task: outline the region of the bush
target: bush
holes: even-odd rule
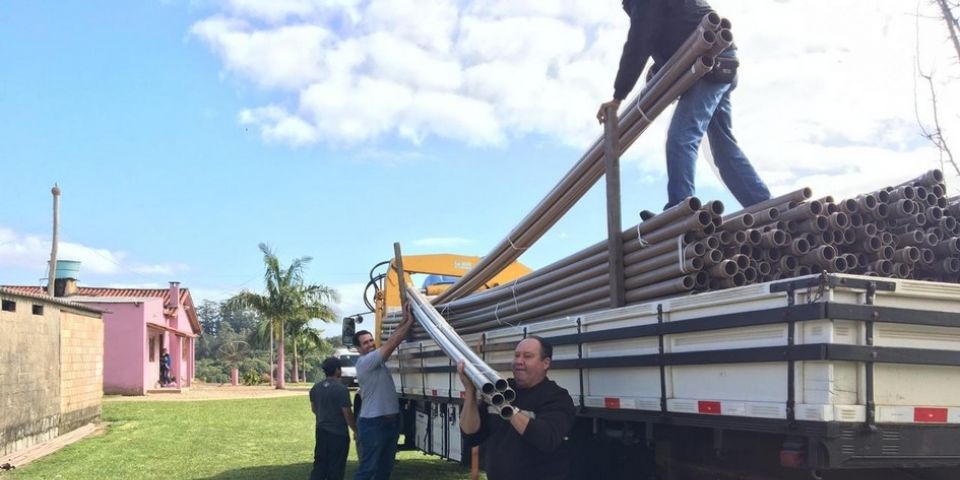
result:
[[[208,383],[222,383],[229,382],[229,367],[217,360],[209,359],[202,359],[196,362],[196,378]],[[220,378],[225,378],[225,381],[221,381]]]
[[[248,386],[259,385],[263,383],[263,375],[259,372],[255,370],[249,370],[244,372],[242,376],[242,384]]]

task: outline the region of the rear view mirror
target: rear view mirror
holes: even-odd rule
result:
[[[342,324],[342,343],[348,347],[353,346],[353,337],[356,331],[356,323],[363,320],[361,315],[345,317],[344,316]]]

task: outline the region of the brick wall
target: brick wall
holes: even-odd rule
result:
[[[61,393],[60,406],[61,412],[60,429],[64,432],[72,430],[92,421],[99,420],[103,388],[103,324],[102,319],[63,310],[60,317],[61,336],[60,351]]]
[[[58,360],[59,356],[59,310],[44,305],[42,315],[33,314],[33,305],[42,303],[16,297],[1,296],[6,308],[0,311],[0,366],[0,410],[4,411],[0,418],[0,453],[10,453],[30,445],[55,437],[58,431],[60,407],[59,403],[60,389]]]
[[[90,389],[102,387],[102,320],[99,314],[66,308],[62,312],[65,317],[77,317],[68,330],[71,336],[78,330],[82,330],[77,340],[62,341],[61,305],[54,302],[0,292],[4,307],[0,312],[0,419],[0,455],[9,454],[53,438],[100,416],[98,392],[95,398]],[[61,343],[69,345],[71,365],[70,379],[63,381],[61,370]],[[96,335],[100,336],[101,361],[94,359]],[[65,418],[63,414],[65,406],[71,409]],[[101,380],[91,387],[96,377]],[[63,391],[69,392],[67,398],[62,395]]]

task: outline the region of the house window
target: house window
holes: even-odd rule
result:
[[[16,311],[16,303],[15,301],[7,300],[2,300],[2,309],[3,311],[14,312]]]
[[[41,317],[44,313],[44,306],[42,305],[38,305],[34,304],[33,306],[32,304],[32,311],[33,315],[41,315]]]
[[[155,351],[156,337],[152,336],[151,336],[149,340],[149,362],[153,363],[154,361],[155,363]]]

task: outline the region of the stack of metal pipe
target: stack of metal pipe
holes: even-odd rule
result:
[[[694,197],[622,232],[624,279],[628,305],[671,296],[733,287],[821,272],[830,272],[954,282],[960,281],[960,196],[946,199],[942,173],[935,170],[907,182],[839,201],[827,196],[813,201],[811,188],[801,189],[722,217],[723,205],[716,201],[703,204]],[[609,308],[610,286],[607,241],[603,241],[507,284],[436,306],[457,332],[465,334],[547,318]]]
[[[956,282],[960,275],[960,199],[946,198],[942,172],[932,170],[912,180],[838,201],[829,196],[814,200],[793,200],[760,208],[752,207],[725,219],[726,226],[751,214],[753,220],[730,230],[733,234],[719,237],[726,256],[738,254],[748,257],[746,271],[754,270],[743,283],[773,280],[821,272],[848,273],[887,277]]]
[[[459,333],[479,332],[497,326],[516,325],[529,320],[603,308],[610,304],[608,242],[603,241],[514,281],[452,302],[441,304],[436,307]],[[722,204],[713,201],[703,206],[697,198],[689,198],[651,219],[621,233],[623,243],[626,299],[630,303],[707,288],[710,280],[707,270],[722,260],[718,242],[712,237],[721,223]]]
[[[516,398],[515,391],[509,387],[508,382],[478,356],[447,323],[424,295],[414,288],[407,286],[407,298],[413,314],[415,318],[421,326],[437,344],[442,351],[455,363],[463,362],[465,375],[481,394],[483,401],[497,408],[502,418],[510,418],[515,411],[510,403]]]
[[[449,289],[433,300],[434,305],[447,304],[470,294],[481,288],[498,273],[519,257],[524,250],[532,245],[574,205],[604,174],[603,137],[599,137],[579,161],[529,214],[489,253]],[[732,45],[733,36],[729,29],[729,23],[713,12],[703,18],[699,26],[637,96],[627,103],[628,107],[618,121],[617,132],[621,154],[639,137],[662,111],[712,68],[716,55]]]

